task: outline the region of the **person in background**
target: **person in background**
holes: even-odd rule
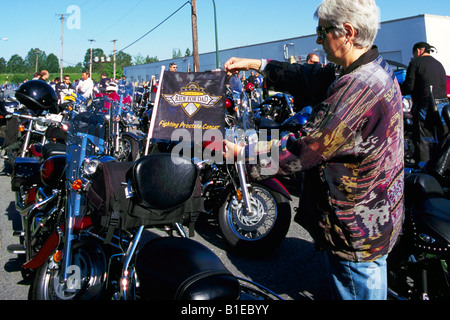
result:
[[[177,70],[177,66],[175,62],[171,62],[169,65],[169,71],[176,72]]]
[[[293,133],[283,136],[280,140],[264,141],[243,147],[224,140],[224,155],[228,161],[244,152],[249,164],[249,175],[256,180],[272,175],[289,175],[300,171],[304,173],[303,188],[295,221],[301,224],[312,236],[318,249],[326,252],[333,298],[340,299],[382,300],[387,298],[387,256],[394,246],[400,232],[403,219],[403,156],[404,152],[402,98],[399,85],[392,70],[373,45],[379,26],[379,10],[374,0],[324,0],[314,14],[318,20],[317,43],[322,45],[328,60],[342,67],[341,73],[336,77],[335,66],[328,64],[323,67],[317,64],[296,64],[258,59],[230,58],[223,67],[230,74],[245,70],[257,70],[262,72],[268,86],[280,91],[295,91],[299,97],[317,102],[305,129],[306,134]],[[321,90],[311,91],[312,84],[321,86]]]
[[[47,70],[43,70],[40,72],[39,79],[40,80],[47,82],[49,78],[49,72]]]
[[[318,64],[320,63],[320,59],[318,55],[314,53],[309,53],[307,56],[306,63],[311,64]]]
[[[106,73],[103,72],[101,75],[101,79],[99,85],[99,91],[102,93],[106,93],[106,89],[107,85],[110,81],[110,80],[111,79],[107,78]]]
[[[436,49],[426,42],[419,42],[414,45],[412,51],[414,57],[411,61],[408,67],[405,79],[401,87],[403,96],[411,94],[413,102],[412,112],[413,120],[413,134],[412,139],[414,146],[414,158],[416,166],[422,162],[426,162],[430,159],[431,145],[425,138],[438,138],[435,133],[436,123],[430,123],[426,121],[427,117],[427,112],[433,105],[430,87],[432,87],[432,93],[438,108],[441,112],[444,105],[450,103],[447,97],[446,80],[446,72],[442,64],[430,54]],[[444,122],[442,121],[443,132],[439,132],[442,136],[447,129]]]
[[[94,86],[93,80],[90,78],[90,74],[88,71],[84,71],[83,70],[81,79],[79,82],[76,87],[76,92],[82,95],[82,97],[86,99],[90,98],[93,94],[93,90]]]
[[[65,95],[69,94],[69,90],[72,89],[73,89],[72,84],[70,78],[70,76],[66,75],[63,76],[63,81],[59,82],[55,87],[55,91],[57,95],[58,99],[58,103],[62,103]]]

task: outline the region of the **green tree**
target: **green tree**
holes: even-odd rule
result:
[[[10,59],[7,64],[7,72],[10,73],[22,73],[26,72],[25,67],[24,59],[17,54],[14,54]]]
[[[185,52],[185,57],[188,57],[192,55],[191,51],[188,47]]]
[[[172,57],[173,59],[182,58],[181,50],[179,48],[178,50],[174,49],[173,52]]]
[[[158,60],[157,56],[153,57],[149,57],[148,54],[145,60],[145,63],[150,63],[159,62],[159,58]]]
[[[135,56],[134,57],[134,65],[139,65],[144,64],[146,63],[146,59],[142,56],[143,55],[139,53]]]
[[[103,72],[103,68],[101,63],[99,63],[95,62],[97,57],[99,62],[100,60],[101,62],[101,57],[105,57],[104,51],[102,49],[98,48],[93,48],[92,51],[92,72]],[[84,58],[83,65],[85,69],[85,70],[89,70],[91,54],[91,50],[87,48]]]
[[[64,73],[81,73],[85,69],[82,63],[80,62],[74,66],[70,66],[64,67]]]
[[[48,68],[44,65],[46,64],[47,57],[46,53],[38,48],[33,48],[28,51],[28,52],[24,60],[25,66],[25,71],[28,73],[40,72],[42,70]]]
[[[52,73],[56,73],[59,72],[60,66],[58,57],[54,54],[52,53],[48,55],[46,60],[45,61],[45,68],[48,72]]]
[[[6,61],[2,56],[0,59],[0,73],[6,73],[7,62]]]

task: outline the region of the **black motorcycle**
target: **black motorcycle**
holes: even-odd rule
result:
[[[433,155],[428,163],[420,170],[407,169],[405,173],[405,219],[402,233],[396,245],[388,258],[388,280],[390,297],[396,299],[431,300],[448,300],[450,296],[450,273],[448,268],[450,261],[450,199],[449,195],[450,177],[450,134],[447,134],[436,146]],[[450,124],[450,106],[446,106],[443,110],[443,116],[447,124]]]
[[[270,178],[256,182],[250,180],[244,160],[231,163],[222,160],[224,156],[213,154],[222,147],[208,141],[203,141],[202,145],[197,147],[201,149],[207,161],[202,162],[202,169],[200,173],[202,196],[204,200],[204,212],[217,219],[223,238],[230,249],[235,253],[247,255],[267,255],[281,244],[288,232],[291,221],[291,209],[290,204],[291,196],[283,184],[277,178]],[[261,137],[256,130],[254,113],[251,108],[248,96],[242,85],[241,81],[236,77],[230,77],[227,92],[226,110],[224,113],[226,124],[225,138],[231,141],[247,144]],[[169,142],[157,142],[151,152],[173,153],[178,144],[178,140]],[[190,144],[185,147],[189,149],[196,147]],[[211,157],[206,156],[211,152]]]

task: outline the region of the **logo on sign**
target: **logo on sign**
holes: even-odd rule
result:
[[[177,106],[181,106],[186,114],[190,117],[194,116],[202,107],[209,108],[216,104],[223,96],[213,96],[208,93],[195,82],[191,82],[179,92],[172,94],[163,94],[164,99],[171,105],[175,107]]]

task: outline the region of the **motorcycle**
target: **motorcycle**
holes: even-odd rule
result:
[[[450,261],[450,199],[448,189],[450,178],[450,137],[448,133],[439,144],[434,156],[430,160],[422,169],[418,170],[407,168],[405,175],[405,219],[402,233],[395,247],[388,257],[388,280],[390,297],[394,299],[430,300],[450,299],[450,273],[448,268]],[[450,124],[450,105],[443,109],[443,115],[447,125]]]
[[[398,242],[388,257],[388,271],[389,297],[401,300],[448,300],[450,296],[450,275],[448,267],[450,260],[450,236],[449,232],[450,218],[450,200],[445,198],[443,189],[436,179],[429,175],[421,173],[414,173],[405,177],[405,219],[403,227],[403,232]]]
[[[130,97],[131,91],[119,90],[115,83],[108,83],[106,89],[106,94],[97,94],[91,103],[96,103],[104,107],[102,112],[105,113],[108,120],[107,127],[108,136],[106,140],[109,154],[121,161],[132,161],[136,160],[139,154],[142,144],[143,137],[137,135],[131,130],[136,128],[136,123],[137,118],[131,107],[132,103]]]
[[[276,93],[263,101],[263,102],[259,107],[255,107],[254,111],[258,118],[263,119],[268,119],[280,124],[290,117],[295,115],[293,97],[285,93]]]
[[[269,178],[258,182],[250,181],[247,170],[243,160],[232,163],[223,160],[221,155],[217,158],[216,152],[222,147],[213,142],[205,141],[199,146],[194,143],[179,147],[177,140],[169,142],[157,142],[152,149],[152,153],[176,153],[175,146],[179,150],[188,149],[188,153],[192,155],[192,149],[201,148],[207,161],[203,163],[200,178],[202,186],[202,196],[204,200],[204,212],[216,219],[226,244],[234,253],[257,256],[266,255],[279,246],[287,234],[291,221],[291,212],[290,203],[292,199],[290,193],[277,178]],[[255,129],[254,117],[246,91],[237,77],[230,77],[227,89],[227,99],[225,103],[226,139],[245,144],[251,143],[258,139],[258,133]],[[211,154],[210,158],[206,155]]]
[[[211,250],[187,237],[183,225],[195,211],[191,201],[198,188],[198,168],[189,159],[183,158],[174,159],[170,154],[147,155],[134,162],[119,162],[107,154],[105,127],[107,121],[103,113],[90,111],[75,115],[69,124],[66,154],[50,157],[41,165],[41,181],[51,190],[51,194],[40,189],[40,200],[28,211],[27,240],[26,250],[30,252],[23,268],[36,271],[30,290],[30,298],[38,300],[107,299],[127,300],[134,299],[183,300],[224,299],[228,300],[249,299],[282,299],[261,285],[233,276]],[[161,237],[145,242],[144,232],[145,228],[161,228],[168,232],[169,237]]]
[[[239,159],[235,164],[209,164],[206,170],[202,171],[202,188],[205,201],[205,211],[211,213],[217,213],[219,226],[226,242],[235,252],[242,254],[261,255],[266,254],[278,247],[285,237],[290,226],[291,218],[290,200],[292,199],[288,191],[278,179],[274,178],[265,179],[257,183],[250,181],[243,159]],[[238,78],[231,76],[230,81],[229,106],[226,119],[228,126],[226,134],[227,139],[233,142],[247,144],[254,142],[258,139],[254,117],[247,94]]]

